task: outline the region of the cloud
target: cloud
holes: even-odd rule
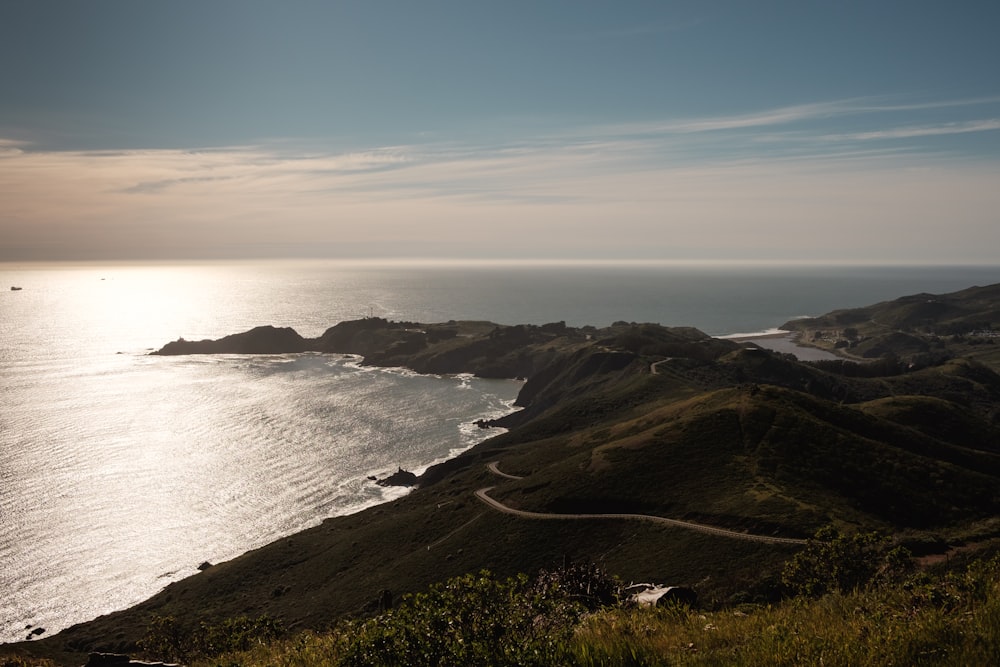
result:
[[[21,154],[23,151],[23,147],[28,145],[28,143],[20,140],[6,139],[0,136],[0,159],[6,156],[17,155]]]
[[[855,116],[965,107],[1000,103],[1000,97],[990,97],[893,104],[885,102],[885,98],[868,97],[826,101],[777,107],[756,112],[653,122],[607,125],[602,128],[590,128],[592,132],[617,135],[684,134],[714,132],[770,127],[849,116]]]
[[[1000,129],[996,119],[953,121],[836,133],[796,124],[869,104],[854,100],[783,107],[759,113],[660,123],[673,131],[646,135],[617,126],[531,136],[506,143],[441,141],[340,152],[282,142],[192,150],[92,151],[37,151],[22,142],[0,141],[1,259],[34,258],[74,257],[223,256],[251,252],[481,256],[826,258],[893,257],[941,259],[945,256],[990,259],[1000,243],[994,212],[1000,209],[1000,163],[981,159],[963,161],[952,154],[937,155],[905,144],[908,138]],[[864,141],[882,138],[901,140],[889,148]],[[769,133],[744,131],[748,128],[769,128]],[[837,136],[858,142],[830,141]]]
[[[849,113],[849,108],[839,102],[819,103],[787,106],[752,114],[725,116],[703,119],[695,119],[664,124],[660,126],[662,132],[689,133],[751,128],[779,125]]]
[[[331,176],[369,173],[397,168],[410,162],[405,147],[386,147],[364,152],[352,152],[343,154],[301,153],[278,147],[271,150],[259,147],[234,147],[227,149],[214,149],[207,151],[147,151],[79,154],[115,161],[129,168],[135,175],[154,174],[163,177],[135,182],[120,188],[120,192],[130,194],[149,194],[186,186],[228,181],[243,182],[253,181],[258,186],[263,183],[301,179],[305,181],[325,175]]]
[[[947,123],[936,125],[910,126],[879,130],[843,134],[825,135],[820,138],[838,141],[847,140],[863,141],[874,140],[901,139],[932,136],[939,136],[989,131],[994,131],[1000,129],[1000,119],[993,119]]]

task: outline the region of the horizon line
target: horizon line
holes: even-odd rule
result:
[[[339,264],[350,266],[475,267],[501,266],[569,267],[578,266],[691,267],[706,266],[785,267],[841,267],[848,266],[871,267],[1000,267],[1000,260],[972,259],[910,259],[888,258],[865,259],[849,258],[801,259],[787,258],[557,258],[391,257],[313,257],[275,256],[271,257],[158,258],[0,259],[0,267],[52,265],[91,265],[144,266],[270,263]]]

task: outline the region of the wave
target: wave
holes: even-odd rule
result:
[[[753,338],[758,337],[786,335],[792,332],[778,328],[770,328],[761,331],[741,333],[733,333],[714,336],[714,338],[721,339]]]

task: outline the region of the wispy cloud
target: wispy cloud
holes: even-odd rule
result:
[[[297,178],[363,174],[399,168],[412,160],[406,147],[385,147],[367,151],[339,154],[303,153],[278,147],[270,149],[258,147],[235,147],[227,149],[215,149],[204,151],[144,151],[86,154],[91,157],[100,157],[135,166],[135,175],[154,174],[160,177],[135,182],[121,188],[119,192],[131,194],[149,194],[173,188],[228,181],[261,182],[291,181]]]
[[[663,247],[673,252],[710,253],[713,243],[733,246],[726,252],[809,254],[817,243],[849,254],[860,237],[874,251],[937,252],[961,238],[975,239],[973,250],[1000,246],[994,211],[1000,210],[1000,163],[964,162],[949,154],[941,158],[916,143],[921,137],[1000,130],[1000,118],[917,123],[904,114],[891,116],[870,98],[789,106],[748,114],[645,124],[658,132],[637,131],[637,126],[607,126],[520,137],[516,142],[428,142],[340,152],[275,141],[268,144],[187,150],[95,151],[41,151],[21,142],[0,140],[0,193],[4,193],[0,235],[10,247],[93,245],[93,252],[143,253],[153,241],[182,254],[186,243],[203,249],[224,248],[236,238],[263,248],[282,243],[307,248],[389,243],[403,249],[444,247],[518,255],[518,249],[548,247],[580,255],[648,256]],[[811,121],[854,113],[850,131],[830,133],[828,125]],[[939,225],[945,218],[965,232],[957,235]]]
[[[819,138],[838,141],[847,140],[861,141],[899,139],[960,134],[989,131],[994,131],[1000,129],[1000,119],[993,119],[946,123],[937,125],[909,126],[878,130],[842,134],[824,135]]]
[[[1000,97],[973,98],[930,102],[890,103],[884,98],[870,98],[853,98],[784,106],[748,113],[682,119],[674,119],[656,122],[639,122],[628,124],[605,125],[600,128],[590,128],[595,132],[619,135],[671,134],[702,133],[770,127],[830,119],[839,117],[906,112],[1000,104]]]
[[[974,98],[942,99],[931,101],[903,103],[892,103],[886,102],[880,103],[876,100],[886,98],[868,98],[868,103],[862,105],[861,109],[869,111],[891,112],[898,111],[913,111],[954,108],[996,104],[1000,103],[1000,96],[985,96]]]
[[[200,196],[210,192],[232,195],[244,191],[248,197],[335,194],[343,200],[434,198],[544,202],[589,201],[594,196],[590,190],[566,188],[565,184],[639,173],[678,173],[687,170],[776,162],[815,165],[863,161],[870,168],[878,164],[898,166],[904,155],[912,162],[918,155],[898,145],[867,151],[848,144],[1000,130],[1000,118],[901,125],[832,133],[803,122],[849,114],[882,113],[927,105],[886,105],[875,99],[851,99],[787,106],[748,114],[625,125],[586,127],[496,144],[445,142],[389,146],[342,153],[297,148],[277,142],[271,145],[190,150],[35,152],[22,141],[0,140],[0,176],[14,193],[21,187],[43,189],[46,179],[61,183],[48,189],[60,198],[87,189],[95,194],[140,196]],[[963,100],[934,106],[968,106],[997,100]],[[746,129],[766,129],[771,131],[746,133]]]
[[[28,146],[28,142],[0,137],[0,158],[5,154],[10,155],[16,155],[22,152],[23,147]]]
[[[851,112],[842,102],[824,102],[820,103],[787,106],[751,114],[723,116],[701,119],[694,119],[668,122],[658,125],[658,131],[676,133],[690,133],[752,128],[788,124],[802,121],[826,118]]]

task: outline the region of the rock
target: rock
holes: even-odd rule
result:
[[[200,571],[204,571],[214,566],[213,565],[213,564],[207,561],[204,561],[199,565],[197,569]]]
[[[411,487],[417,485],[418,479],[415,473],[405,470],[400,467],[397,472],[381,480],[377,480],[377,484],[384,487],[395,486]]]

